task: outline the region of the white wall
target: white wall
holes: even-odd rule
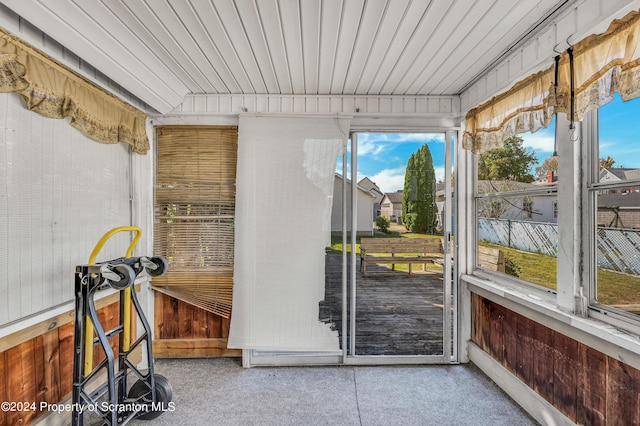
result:
[[[86,264],[95,245],[106,232],[117,226],[129,225],[131,220],[131,180],[129,147],[123,144],[107,145],[90,140],[64,120],[47,118],[27,110],[21,97],[15,93],[0,93],[0,204],[0,326],[26,318],[56,306],[67,304],[74,298],[74,274],[76,265]],[[98,261],[124,256],[130,240],[128,235],[122,234],[111,239],[99,254]]]
[[[372,235],[373,231],[373,198],[369,192],[359,188],[357,203],[358,212],[357,217],[357,230],[358,234]],[[342,232],[342,219],[343,199],[342,195],[343,183],[342,177],[336,176],[333,191],[333,202],[331,216],[331,231],[333,234]],[[348,221],[347,230],[351,231],[351,203],[347,202],[347,215]],[[351,195],[351,182],[348,181],[347,188],[348,200]]]

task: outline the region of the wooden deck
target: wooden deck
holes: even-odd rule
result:
[[[356,355],[441,355],[443,351],[442,339],[443,325],[443,274],[436,272],[414,272],[410,275],[403,271],[391,271],[389,267],[373,264],[368,270],[373,273],[364,277],[358,271],[356,281]],[[320,319],[332,322],[337,331],[342,332],[342,300],[341,255],[326,255],[326,271],[325,300],[320,305]]]

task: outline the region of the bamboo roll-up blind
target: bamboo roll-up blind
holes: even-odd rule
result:
[[[227,318],[231,315],[233,276],[235,194],[237,150],[237,127],[164,126],[157,129],[157,163],[155,197],[154,244],[156,253],[166,256],[169,263],[169,273],[153,280],[153,289]]]

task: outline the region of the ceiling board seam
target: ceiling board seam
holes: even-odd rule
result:
[[[153,88],[142,81],[135,78],[135,75],[125,68],[120,66],[118,67],[127,74],[130,75],[132,79],[138,81],[150,92],[161,99],[165,99],[165,96],[161,95]],[[97,50],[102,52],[106,58],[108,58],[116,67],[119,62],[117,61],[101,49],[96,44],[80,34],[76,32],[77,36],[84,39],[86,43],[90,44]],[[41,3],[41,6],[57,17],[60,21],[65,23],[67,27],[72,28],[74,26],[64,20],[60,15],[55,13],[55,11],[49,8],[46,3]],[[159,77],[154,71],[143,63],[144,68],[145,68],[160,81],[164,81],[165,80]],[[93,19],[80,7],[76,4],[77,8],[90,18],[101,28],[107,33],[110,33]],[[182,97],[183,95],[174,91],[170,86],[166,85],[166,86],[174,95]],[[131,55],[135,57],[135,55],[131,52],[122,44],[117,40],[114,39],[116,43],[123,47]],[[42,35],[42,42],[45,46],[45,35],[44,31],[41,31]],[[20,17],[20,21],[29,22]],[[82,59],[78,55],[78,60]],[[79,62],[77,67],[80,67]],[[177,76],[174,75],[178,81]]]
[[[345,7],[346,9],[345,1],[341,1],[341,11],[339,20],[338,25],[338,32],[335,43],[331,69],[332,70],[329,83],[329,88],[328,92],[331,93],[331,89],[333,86],[335,74],[335,66],[337,59],[338,47],[342,33],[342,26],[345,14]]]
[[[369,46],[369,48],[359,76],[356,83],[354,92],[357,93],[358,91],[358,87],[360,86],[364,72],[367,68],[371,55],[372,50],[380,34],[381,25],[385,18],[389,7],[389,0],[386,0],[383,12],[380,17],[377,24],[375,34]]]
[[[404,22],[410,8],[410,7],[414,0],[410,0],[405,9],[396,29],[393,34],[390,41],[388,46],[391,46],[396,39],[398,35],[399,30]],[[379,66],[373,76],[369,85],[366,89],[365,93],[369,93],[380,72],[381,67]],[[382,65],[386,60],[391,49],[387,49],[382,56],[380,64]],[[377,94],[380,94],[379,90]]]
[[[153,33],[149,28],[138,16],[130,7],[126,2],[120,2],[127,10],[132,17],[139,23],[164,51],[167,55],[173,59],[173,60],[184,73],[185,76],[189,78],[194,85],[197,85],[197,82],[191,77],[189,73],[175,57],[171,53],[165,46]],[[142,44],[146,46],[151,53],[161,62],[164,62],[158,56],[152,48],[141,39],[139,38]],[[181,79],[172,71],[170,71],[179,81]],[[156,19],[160,24],[160,22],[156,15]],[[123,21],[123,25],[128,26]],[[166,68],[170,70],[169,66]]]
[[[342,85],[341,94],[345,94],[345,88],[347,81],[347,77],[351,68],[352,64],[353,56],[353,52],[360,38],[363,18],[368,4],[368,0],[365,0],[364,5],[361,11],[356,33],[353,44],[352,44],[347,67],[343,80]]]
[[[499,63],[534,35],[538,33],[549,21],[556,18],[576,2],[576,0],[565,0],[560,2],[544,16],[535,22],[532,26],[527,29],[521,37],[504,50],[492,61],[465,84],[460,90],[459,94],[463,93],[489,73]]]
[[[304,52],[304,38],[302,30],[302,7],[301,2],[304,0],[298,0],[297,5],[298,30],[300,45],[300,52],[302,72],[302,76],[303,90],[305,94],[307,91],[307,82],[305,77],[306,75],[306,66],[304,58],[305,57]]]
[[[434,28],[430,35],[428,40],[424,43],[418,53],[411,62],[409,66],[406,67],[402,77],[398,79],[398,82],[395,86],[390,92],[395,92],[400,84],[404,79],[410,69],[412,69],[421,53],[422,53],[427,45],[433,40],[433,36],[436,32],[442,25],[445,19],[441,19],[438,23]],[[451,2],[443,15],[443,18],[447,16],[450,12],[455,3],[456,2]],[[401,94],[407,95],[406,90]],[[473,2],[473,5],[477,4],[477,0]]]
[[[210,66],[213,72],[219,79],[225,89],[229,92],[231,92],[230,88],[226,84],[205,53],[202,48],[193,35],[189,30],[187,26],[173,6],[168,2],[167,4],[174,14],[176,18],[182,25],[185,29],[186,33],[188,34],[196,48],[202,55],[205,60]],[[205,73],[200,69],[197,65],[196,68],[203,77],[211,86],[217,90],[216,85],[212,83]],[[191,2],[187,1],[186,3],[200,24],[202,24],[197,14],[193,9]],[[184,54],[187,54],[186,50]]]
[[[218,9],[213,2],[209,2],[209,5],[213,11],[217,18],[221,28],[222,28],[227,39],[233,51],[243,73],[253,92],[256,93],[255,87],[252,82],[248,72],[240,56],[225,24],[224,20],[221,15]],[[237,84],[241,91],[242,89],[241,84]],[[237,11],[234,3],[234,9],[237,14]],[[222,60],[226,63],[226,61]]]
[[[478,40],[471,50],[475,50],[477,46],[482,45],[489,36],[489,33],[486,33],[482,38]],[[443,77],[434,84],[434,87],[438,87],[444,83],[449,76],[445,74]],[[441,91],[441,93],[447,93],[447,90],[458,81],[460,80],[460,74],[455,80]],[[508,11],[510,14],[516,6],[516,4],[512,3],[512,7]],[[515,26],[514,24],[507,32],[512,30],[517,26],[517,22]],[[419,92],[424,89],[425,83],[420,87]],[[466,59],[464,58],[458,62],[458,66],[459,64]],[[452,56],[453,55],[448,55],[447,60]],[[469,33],[465,39],[465,41],[470,35]],[[522,19],[521,17],[518,21],[518,24]],[[488,12],[485,16],[490,13]]]
[[[493,5],[484,13],[480,19],[474,18],[474,25],[468,30],[462,39],[458,44],[458,46],[462,45],[471,35],[472,31],[477,28],[480,23],[491,11],[496,4],[495,0]],[[420,93],[428,83],[432,80],[432,76],[439,70],[441,69],[443,63],[445,63],[448,58],[451,57],[451,51],[446,57],[444,61],[440,62],[436,67],[434,71],[430,74],[421,86],[414,93]],[[411,88],[421,76],[425,73],[431,62],[428,62],[416,76],[413,80],[407,87]],[[435,58],[442,50],[443,44],[441,44],[433,55]],[[476,6],[477,2],[471,7],[470,11]],[[458,24],[459,26],[462,20],[458,20]]]
[[[268,40],[264,25],[263,17],[255,0],[254,0],[253,5],[260,27],[260,31],[262,35],[267,52],[272,73],[273,73],[278,93],[282,93],[282,89],[278,77],[274,63],[274,58]]]
[[[251,56],[256,67],[266,92],[268,91],[268,86],[262,70],[258,62],[256,54],[250,39],[244,22],[238,9],[236,1],[234,0],[233,3],[233,7],[242,28],[242,31],[245,37],[245,41],[246,41],[252,54]],[[256,89],[254,84],[250,81],[254,93],[259,93]]]
[[[164,29],[167,35],[172,39],[175,44],[182,52],[191,64],[196,68],[198,68],[189,55],[167,27],[154,11],[153,7],[150,7],[147,0],[143,0],[142,2],[149,12],[155,17],[157,21]],[[194,79],[194,84],[199,87],[200,91],[205,92],[204,88],[196,81]],[[170,54],[175,59],[178,64],[180,61],[172,55]],[[200,72],[207,82],[209,80]],[[167,2],[167,4],[173,13],[173,10]]]
[[[288,71],[289,81],[291,89],[292,94],[295,92],[290,61],[289,60],[289,54],[287,46],[285,39],[285,34],[284,23],[282,17],[282,8],[280,2],[280,0],[276,0],[277,13],[278,21],[279,21],[282,38],[282,43],[285,56],[286,64],[286,68]]]
[[[169,56],[175,60],[175,59],[161,43],[155,38],[150,30],[126,4],[127,3],[122,3],[132,18],[138,22],[142,28],[144,28],[148,34],[156,40],[156,41]],[[133,37],[139,40],[140,43],[147,48],[148,52],[160,62],[165,63],[158,55],[155,50],[150,47],[143,39],[134,32],[130,31]],[[102,3],[106,8],[125,28],[130,29],[129,25],[105,3],[101,0]],[[172,70],[168,67],[166,67],[167,72],[174,76],[175,79],[183,83],[186,90],[188,90],[187,86],[179,76]],[[157,76],[163,83],[165,80],[160,78],[153,69],[148,67],[144,65],[152,74]],[[180,67],[186,76],[195,84],[184,67]],[[126,46],[118,41],[118,44],[128,51],[131,55],[136,56],[133,52],[129,52]],[[149,87],[143,80],[135,79],[138,81],[145,87]],[[183,97],[184,94],[173,91],[178,96]],[[113,63],[118,63],[112,59],[110,58]],[[171,86],[168,86],[171,90]],[[153,91],[150,87],[149,89]]]
[[[382,94],[382,90],[386,86],[390,79],[393,74],[397,68],[401,58],[404,56],[412,40],[416,38],[418,32],[430,11],[432,6],[433,2],[429,2],[428,7],[424,11],[420,19],[416,25],[397,58],[398,58],[380,87],[382,88],[377,94]],[[389,93],[393,93],[392,89]]]
[[[190,9],[196,18],[201,28],[206,35],[211,47],[217,54],[220,61],[222,65],[226,70],[228,74],[231,78],[234,84],[240,89],[241,85],[235,76],[226,60],[225,61],[224,56],[218,47],[213,37],[204,23],[200,15],[197,10],[195,10],[191,1],[187,1]],[[201,51],[209,63],[216,73],[220,78],[224,86],[230,94],[233,92],[229,87],[224,81],[224,80],[213,64],[211,62],[209,58],[204,52],[201,47]]]
[[[321,68],[320,66],[322,47],[322,38],[323,40],[322,33],[323,35],[322,28],[323,4],[323,2],[319,2],[319,9],[317,14],[318,26],[318,39],[316,49],[317,47],[317,60],[316,69],[315,94],[319,94],[320,90],[320,72]]]
[[[223,19],[213,4],[214,3],[209,3],[210,8],[222,31],[224,37],[233,51],[233,55],[239,64],[243,74],[249,84],[250,84],[250,79],[238,55],[231,38],[226,28],[223,23]],[[240,91],[242,91],[242,85],[236,77],[225,55],[222,53],[209,29],[205,25],[205,30],[213,46],[218,53],[222,64],[226,67],[234,81]]]

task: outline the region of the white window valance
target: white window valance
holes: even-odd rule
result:
[[[553,114],[557,112],[566,113],[571,121],[580,121],[587,112],[611,101],[616,91],[624,101],[640,96],[640,11],[633,11],[620,20],[614,20],[606,32],[588,37],[577,43],[568,51],[561,54],[556,64],[517,83],[508,91],[469,111],[466,117],[466,127],[463,139],[463,147],[477,153],[501,146],[504,140],[519,133],[532,132],[549,125]]]
[[[86,134],[89,138],[102,143],[112,144],[122,142],[129,144],[136,153],[145,154],[150,147],[146,133],[146,114],[108,93],[62,65],[32,46],[11,34],[0,29],[0,92],[16,92],[22,95],[28,109],[51,118],[70,118],[72,126]]]

